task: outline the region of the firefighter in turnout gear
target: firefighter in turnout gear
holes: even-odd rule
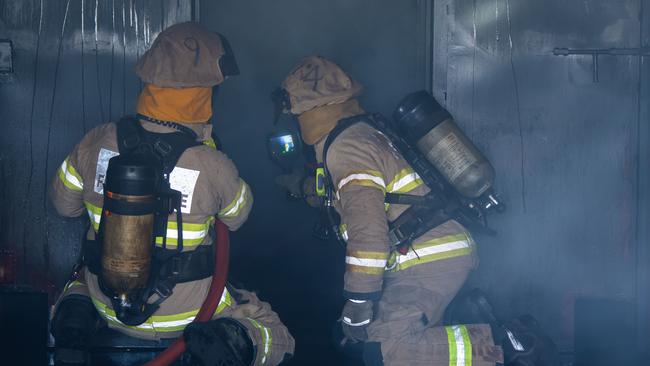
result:
[[[52,323],[52,330],[58,350],[81,349],[97,325],[106,323],[108,327],[137,338],[154,340],[178,337],[184,333],[192,359],[206,366],[224,362],[235,365],[276,365],[294,354],[294,340],[275,312],[253,293],[227,286],[211,322],[194,324],[186,329],[199,311],[210,286],[212,270],[210,266],[215,232],[212,227],[215,217],[227,225],[230,230],[236,230],[246,221],[253,203],[250,187],[240,178],[233,162],[215,146],[211,125],[213,89],[229,76],[239,72],[229,45],[223,36],[208,31],[195,23],[181,23],[173,26],[160,33],[152,46],[136,65],[136,72],[145,85],[137,102],[137,116],[125,122],[103,124],[88,132],[62,163],[50,186],[50,197],[58,213],[66,217],[88,216],[91,224],[84,247],[84,261],[56,303]],[[101,232],[103,207],[105,203],[105,179],[110,159],[121,154],[122,143],[119,139],[122,124],[158,142],[173,134],[190,136],[188,147],[180,153],[167,178],[172,190],[180,192],[179,207],[183,224],[179,226],[176,213],[168,215],[166,234],[155,238],[157,249],[172,250],[182,249],[174,268],[168,271],[167,283],[174,284],[168,291],[152,292],[145,304],[157,303],[157,310],[145,319],[125,323],[116,312],[115,303],[106,292],[101,280],[102,272],[92,271],[92,250],[86,251]],[[76,355],[60,362],[85,362],[78,352],[67,352]],[[230,358],[223,360],[209,358],[210,347],[217,356],[228,353]],[[192,354],[193,350],[208,352],[208,357],[204,354]],[[215,352],[213,347],[220,347],[228,351]],[[162,264],[162,274],[167,264]]]
[[[342,311],[341,320],[344,336],[351,342],[364,342],[364,359],[367,365],[493,365],[503,361],[502,349],[495,344],[490,326],[485,324],[442,326],[441,321],[445,309],[460,289],[477,262],[475,244],[466,229],[454,220],[447,221],[415,239],[407,251],[401,252],[392,247],[389,238],[389,225],[407,209],[406,205],[384,203],[386,193],[405,193],[421,196],[429,192],[428,188],[383,134],[364,122],[354,124],[340,132],[328,147],[325,168],[329,174],[334,192],[334,205],[341,218],[341,232],[347,243],[344,294],[347,300]],[[356,97],[361,94],[362,87],[333,62],[318,56],[303,58],[282,83],[286,110],[297,116],[303,141],[314,146],[318,163],[324,162],[324,147],[328,136],[340,120],[365,114]]]

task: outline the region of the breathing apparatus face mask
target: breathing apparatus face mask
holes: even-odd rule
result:
[[[304,163],[303,156],[303,149],[302,140],[296,118],[289,114],[291,107],[288,93],[283,88],[278,88],[270,95],[274,105],[273,131],[268,135],[267,142],[267,149],[272,160],[286,173],[293,171],[297,163]]]

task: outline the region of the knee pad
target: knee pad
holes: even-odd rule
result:
[[[203,366],[222,366],[220,365],[247,366],[252,365],[254,358],[254,347],[245,327],[235,320],[230,318],[221,318],[210,321],[201,323],[192,323],[185,328],[184,332],[184,336],[188,352],[193,362]]]

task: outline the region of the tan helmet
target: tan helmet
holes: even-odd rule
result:
[[[221,34],[211,32],[195,22],[186,22],[171,26],[159,34],[151,47],[138,61],[135,67],[136,74],[140,77],[143,82],[161,87],[179,88],[196,87],[211,87],[222,83],[226,75],[234,75],[240,73],[227,41]]]
[[[326,105],[342,103],[361,94],[363,87],[348,75],[336,64],[320,56],[310,56],[302,59],[282,83],[282,88],[287,92],[290,102],[290,112],[294,114],[300,114],[314,108]]]

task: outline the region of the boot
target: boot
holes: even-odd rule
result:
[[[493,309],[484,292],[476,288],[456,298],[450,306],[447,315],[447,324],[471,324],[484,323],[490,325],[495,343],[502,346],[504,354],[505,366],[555,366],[559,364],[559,353],[554,343],[543,331],[535,319],[530,315],[523,315],[504,324],[500,322],[494,313]]]
[[[502,333],[502,346],[504,353],[505,366],[557,366],[560,364],[559,359],[559,353],[555,344],[543,331],[535,319],[530,315],[523,315],[508,322],[495,332],[497,334]]]
[[[220,318],[211,321],[200,323],[192,323],[185,328],[184,333],[184,337],[191,360],[190,364],[198,366],[251,366],[254,360],[254,347],[245,327],[235,320],[230,318]]]
[[[55,315],[51,323],[51,330],[52,334],[55,339],[55,365],[85,365],[88,360],[86,349],[87,343],[91,335],[96,330],[99,318],[96,309],[89,298],[81,295],[70,295],[62,300],[59,304]]]

